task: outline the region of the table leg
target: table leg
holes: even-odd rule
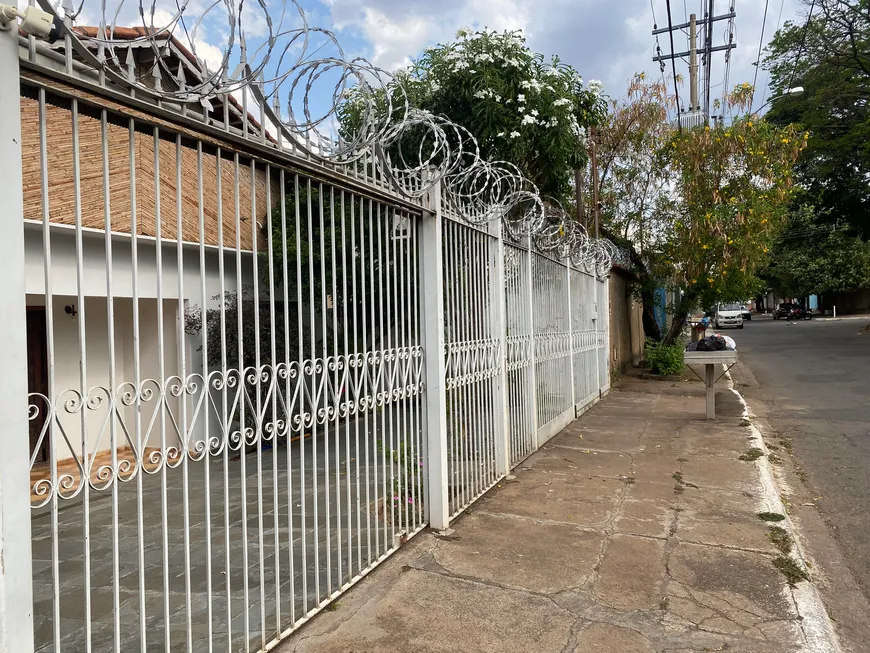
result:
[[[712,364],[706,364],[705,369],[706,377],[705,381],[706,389],[706,418],[709,420],[715,420],[715,366]]]

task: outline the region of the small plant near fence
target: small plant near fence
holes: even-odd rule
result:
[[[387,448],[380,439],[378,443],[379,452],[386,452],[390,457],[396,470],[391,483],[392,494],[390,499],[393,503],[385,505],[382,517],[383,521],[389,521],[394,509],[398,520],[402,520],[403,511],[412,512],[422,510],[424,488],[423,461],[419,455],[412,455],[408,448],[400,444],[395,448]]]
[[[645,347],[645,357],[649,364],[654,374],[669,375],[674,375],[678,374],[682,371],[684,364],[684,349],[682,343],[676,343],[671,345],[667,345],[648,338]]]

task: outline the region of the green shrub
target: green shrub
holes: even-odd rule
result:
[[[655,374],[668,375],[674,375],[678,374],[682,371],[684,364],[684,350],[681,344],[666,345],[648,338],[646,341],[645,352],[645,356]]]

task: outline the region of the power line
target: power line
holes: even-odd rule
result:
[[[765,92],[763,97],[761,106],[764,106],[767,100],[769,93],[769,89],[770,73],[768,70],[767,76],[767,80],[765,86]],[[781,0],[781,1],[775,34],[779,31],[781,24],[784,5],[785,0]]]
[[[797,52],[788,85],[785,88],[785,90],[792,88],[792,84],[803,49],[804,48],[808,31],[811,21],[815,3],[815,0],[812,0],[809,12],[804,27],[800,45]]]
[[[769,0],[765,0],[765,5],[763,18],[757,56],[755,64],[755,69],[752,94],[750,100],[750,113],[752,113],[752,105],[754,101],[754,95],[757,82],[759,66],[760,66],[760,58],[763,45],[764,34],[768,10]]]
[[[671,58],[672,68],[674,81],[677,109],[678,131],[681,131],[681,121],[679,93],[676,70],[675,58]],[[666,0],[667,15],[668,19],[669,35],[671,48],[671,52],[675,53],[673,34],[673,24],[672,20],[670,0]]]

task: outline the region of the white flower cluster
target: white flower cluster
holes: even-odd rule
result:
[[[493,99],[498,102],[502,100],[501,96],[490,89],[480,89],[474,93],[474,97],[478,99]]]
[[[541,83],[534,79],[532,80],[525,80],[520,82],[520,86],[525,89],[529,90],[533,90],[537,92],[540,92],[543,86]]]
[[[573,102],[567,98],[559,98],[553,102],[553,107],[569,106],[573,106]]]
[[[603,83],[601,81],[592,79],[588,82],[587,87],[590,91],[596,94],[600,94],[603,87]]]
[[[530,115],[525,115],[522,120],[521,123],[523,125],[533,124],[537,124],[537,120],[534,116]]]

